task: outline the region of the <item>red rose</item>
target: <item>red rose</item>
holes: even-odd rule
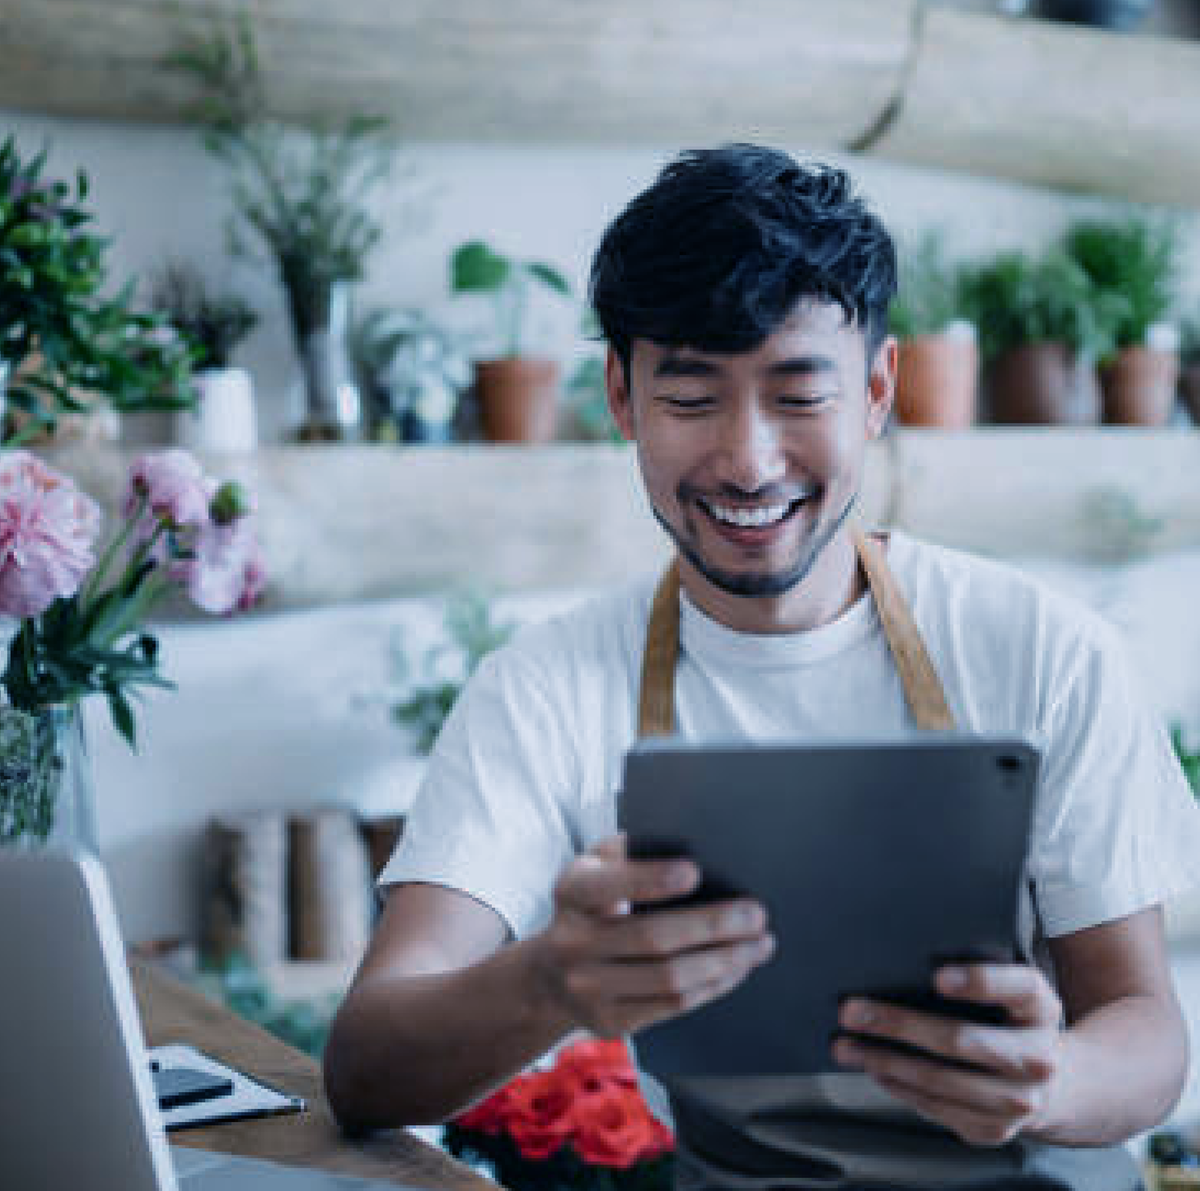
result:
[[[591,1094],[576,1099],[574,1112],[575,1128],[573,1144],[580,1157],[589,1164],[625,1169],[669,1151],[673,1145],[671,1134],[649,1111],[637,1090],[614,1082]]]
[[[531,1160],[546,1160],[569,1140],[573,1129],[572,1108],[574,1097],[570,1083],[556,1077],[555,1072],[542,1072],[519,1077],[509,1085],[506,1127],[524,1158]]]
[[[502,1131],[507,1114],[508,1087],[505,1086],[456,1117],[454,1123],[462,1129],[496,1136]]]
[[[637,1076],[624,1043],[618,1040],[606,1041],[597,1040],[577,1043],[559,1052],[554,1069],[576,1083],[581,1094],[596,1093],[612,1083],[631,1088],[637,1088]]]

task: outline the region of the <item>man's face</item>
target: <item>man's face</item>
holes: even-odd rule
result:
[[[893,396],[896,352],[894,340],[885,340],[868,369],[863,331],[847,322],[839,305],[805,300],[760,346],[744,354],[722,355],[636,340],[632,348],[629,384],[615,355],[610,351],[607,374],[610,408],[624,436],[636,441],[642,476],[655,514],[676,543],[684,559],[718,602],[734,598],[776,600],[788,596],[813,569],[826,545],[837,536],[858,492],[866,443],[881,433]]]

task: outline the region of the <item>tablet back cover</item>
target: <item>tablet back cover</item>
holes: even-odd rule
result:
[[[924,735],[910,741],[796,746],[699,746],[657,741],[638,745],[627,758],[619,815],[633,854],[690,854],[717,889],[743,891],[765,903],[777,945],[774,957],[725,998],[640,1032],[635,1039],[641,1065],[657,1075],[776,1075],[834,1070],[830,1049],[842,996],[872,994],[936,1009],[945,1007],[931,994],[930,977],[937,964],[951,958],[1012,959],[1016,953],[1016,920],[1038,771],[1038,753],[1024,741]]]

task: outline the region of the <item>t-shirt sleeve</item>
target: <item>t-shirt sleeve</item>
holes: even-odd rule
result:
[[[1200,882],[1200,810],[1173,752],[1165,726],[1142,696],[1115,632],[1103,624],[1088,622],[1081,631],[1069,676],[1049,709],[1043,743],[1045,753],[1029,868],[1044,932],[1051,938],[1110,921],[1163,902]]]
[[[562,724],[562,713],[548,694],[535,667],[510,646],[486,657],[455,705],[442,730],[396,850],[379,877],[380,885],[417,882],[446,886],[464,892],[499,913],[517,939],[535,932],[549,919],[554,881],[575,853],[576,828],[570,806],[578,799],[577,764]]]

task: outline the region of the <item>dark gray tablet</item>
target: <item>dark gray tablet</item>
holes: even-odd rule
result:
[[[954,958],[1009,960],[1016,958],[1016,919],[1039,767],[1038,751],[1020,739],[988,739],[956,734],[922,734],[909,740],[776,746],[684,744],[667,740],[639,744],[627,756],[619,816],[633,856],[689,855],[700,865],[706,883],[692,900],[750,894],[766,905],[777,944],[774,957],[725,998],[636,1035],[639,1062],[655,1075],[745,1075],[807,1073],[836,1069],[829,1052],[840,998],[863,993],[967,1017],[960,1002],[943,1001],[933,993],[929,977],[937,964]]]

